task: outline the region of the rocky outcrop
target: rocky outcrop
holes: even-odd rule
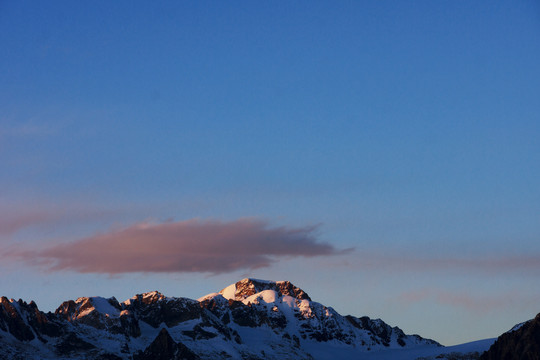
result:
[[[358,318],[349,315],[344,317],[356,328],[368,331],[372,334],[371,339],[372,340],[386,347],[390,346],[394,339],[400,347],[405,347],[408,340],[415,339],[420,343],[431,343],[434,345],[438,345],[438,343],[432,340],[423,338],[418,335],[406,335],[399,327],[392,327],[379,319],[371,319],[366,316]]]
[[[540,313],[535,318],[500,336],[490,348],[479,358],[482,360],[540,360]]]
[[[198,302],[194,300],[183,298],[167,298],[158,292],[153,292],[142,295],[137,295],[133,298],[129,300],[126,309],[135,314],[139,319],[144,321],[154,327],[158,327],[161,323],[165,323],[168,327],[172,327],[182,322],[196,319],[201,316],[201,309]]]

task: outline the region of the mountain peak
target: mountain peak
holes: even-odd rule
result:
[[[302,300],[311,300],[308,294],[288,281],[273,281],[250,278],[245,278],[223,289],[219,292],[225,299],[230,300],[241,301],[252,295],[256,294],[265,290],[274,290],[282,296],[287,295]]]
[[[127,306],[128,306],[134,303],[151,304],[155,303],[162,300],[166,299],[168,298],[158,291],[150,291],[152,292],[147,292],[142,294],[138,294],[127,300],[122,303]]]
[[[91,315],[94,317],[104,316],[113,317],[119,317],[121,310],[121,306],[114,297],[106,298],[97,296],[93,297],[80,297],[75,301],[71,300],[63,302],[58,309],[54,312],[70,320],[86,317],[87,315]]]

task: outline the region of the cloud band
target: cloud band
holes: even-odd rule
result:
[[[318,242],[314,234],[316,227],[291,228],[285,227],[271,228],[265,221],[253,219],[242,219],[229,222],[195,220],[190,220],[157,224],[143,223],[134,225],[118,231],[114,231],[85,238],[66,244],[58,244],[38,250],[19,249],[11,250],[9,255],[54,271],[69,270],[84,273],[97,273],[114,274],[138,272],[207,272],[211,273],[228,272],[243,269],[254,269],[268,266],[281,257],[306,257],[332,255],[343,253],[327,243]]]

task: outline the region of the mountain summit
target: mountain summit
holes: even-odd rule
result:
[[[248,297],[266,290],[276,291],[281,296],[289,296],[303,300],[311,300],[311,298],[301,289],[295,286],[289,281],[271,281],[249,278],[245,278],[227,287],[218,293],[228,300],[242,301]]]
[[[415,335],[406,335],[399,328],[390,326],[381,320],[366,317],[342,316],[333,309],[311,300],[308,294],[288,281],[270,281],[247,278],[234,283],[217,293],[212,293],[195,300],[184,298],[167,297],[156,291],[137,295],[121,303],[114,298],[84,297],[63,302],[54,314],[39,311],[36,304],[2,297],[0,303],[0,358],[13,359],[39,358],[44,359],[135,359],[318,359],[335,358],[337,353],[344,358],[356,357],[378,351],[408,349],[437,349],[441,346],[434,341]]]

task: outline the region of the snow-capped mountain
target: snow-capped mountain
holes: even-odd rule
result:
[[[0,358],[13,359],[158,359],[322,359],[340,353],[350,357],[388,350],[393,352],[402,349],[432,349],[436,351],[442,347],[437,342],[414,335],[406,335],[399,328],[390,326],[379,319],[341,315],[331,308],[311,300],[308,294],[288,281],[268,281],[252,279],[244,279],[216,293],[209,294],[197,300],[166,297],[157,291],[138,295],[121,303],[114,298],[86,297],[64,302],[54,313],[42,313],[34,302],[29,303],[1,298],[0,305]]]

